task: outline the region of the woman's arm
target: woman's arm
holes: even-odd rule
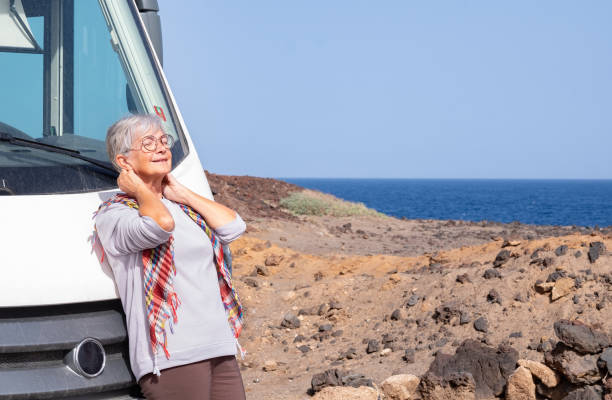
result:
[[[195,193],[178,182],[172,175],[168,174],[164,180],[163,194],[167,199],[187,205],[194,209],[205,219],[207,224],[214,230],[236,219],[236,212],[221,204],[201,196]]]

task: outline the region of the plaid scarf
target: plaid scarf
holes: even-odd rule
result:
[[[153,249],[142,250],[144,292],[148,315],[149,329],[152,349],[156,358],[158,346],[161,346],[167,359],[171,358],[167,348],[167,336],[166,323],[173,333],[173,324],[178,322],[176,311],[180,304],[178,297],[173,286],[173,278],[176,273],[176,269],[174,263],[173,236],[170,236],[169,240]],[[208,236],[212,244],[221,298],[224,305],[230,326],[236,339],[239,337],[242,327],[243,311],[237,294],[232,285],[230,271],[231,267],[229,257],[224,257],[224,249],[213,230],[209,228],[203,217],[189,206],[178,203],[180,207]],[[120,194],[111,198],[100,205],[96,214],[103,208],[115,203],[120,203],[135,209],[139,208],[138,204],[135,199]],[[245,351],[237,344],[242,356]],[[154,372],[158,373],[156,366]]]

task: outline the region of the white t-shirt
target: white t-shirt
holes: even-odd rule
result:
[[[95,223],[99,238],[111,267],[126,316],[131,367],[137,380],[154,370],[154,358],[150,342],[146,305],[144,300],[142,250],[154,248],[168,240],[172,233],[174,237],[174,260],[177,272],[174,278],[174,288],[181,303],[177,311],[178,322],[174,326],[174,333],[167,329],[167,348],[171,357],[167,359],[162,349],[158,347],[157,365],[160,370],[212,358],[236,354],[236,340],[232,333],[221,298],[211,242],[205,232],[174,203],[165,199],[161,199],[174,219],[175,227],[173,232],[164,231],[151,217],[142,217],[137,210],[116,202],[103,209],[96,216]],[[244,222],[238,214],[236,219],[214,230],[222,244],[226,244],[238,238],[247,229]]]

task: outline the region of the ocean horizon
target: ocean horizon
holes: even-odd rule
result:
[[[517,221],[525,224],[602,227],[612,226],[612,179],[505,179],[381,178],[289,178],[283,177],[278,179],[307,188],[321,191],[349,201],[360,202],[378,211],[398,218],[482,221],[491,221],[507,223]]]

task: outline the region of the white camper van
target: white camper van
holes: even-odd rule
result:
[[[107,157],[104,141],[108,126],[121,117],[134,113],[155,113],[162,119],[167,133],[174,136],[173,173],[180,181],[202,195],[212,198],[202,167],[161,68],[161,35],[156,0],[0,0],[0,399],[128,399],[135,395],[135,384],[130,371],[124,318],[111,273],[104,269],[92,249],[93,213],[103,199],[116,189],[116,176]]]

